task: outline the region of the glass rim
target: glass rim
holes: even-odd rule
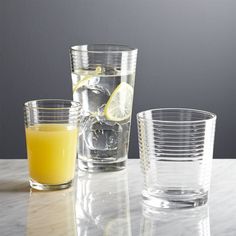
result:
[[[140,120],[144,121],[144,120],[156,122],[161,123],[176,124],[183,124],[200,123],[205,122],[211,120],[216,120],[217,116],[216,114],[208,111],[198,109],[186,108],[154,108],[156,109],[151,109],[143,111],[137,113],[137,119]],[[194,120],[182,120],[184,121],[176,120],[166,120],[147,118],[143,118],[142,115],[148,112],[163,111],[174,111],[174,110],[178,111],[195,112],[199,114],[210,116],[204,119]]]
[[[77,109],[81,109],[81,107],[82,107],[80,103],[72,100],[62,99],[37,99],[35,100],[31,100],[24,103],[24,108],[34,109],[51,110],[62,110]],[[51,102],[57,104],[71,104],[71,106],[59,107],[47,107],[37,106],[38,101],[39,102]]]
[[[128,52],[126,53],[133,52],[137,52],[138,50],[138,48],[130,47],[128,45],[116,44],[80,44],[82,45],[78,44],[80,45],[74,45],[70,47],[70,50],[73,51],[85,53],[85,52],[90,53],[104,54],[109,53],[115,53],[113,54]],[[100,46],[105,48],[106,47],[111,47],[116,48],[114,47],[122,48],[119,50],[97,50],[93,49],[93,50],[84,49],[82,48],[87,46],[92,46],[97,47],[95,46]]]

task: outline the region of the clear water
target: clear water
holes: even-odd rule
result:
[[[103,162],[107,163],[120,162],[124,161],[127,157],[129,143],[130,121],[130,117],[124,120],[118,122],[107,120],[104,114],[104,109],[109,99],[113,92],[121,82],[125,82],[133,87],[134,87],[134,74],[130,73],[124,74],[112,68],[102,68],[102,72],[96,74],[95,70],[87,71],[84,70],[77,73],[72,73],[73,89],[80,81],[84,81],[77,89],[73,91],[73,99],[81,103],[82,104],[83,112],[79,138],[78,158],[86,162]]]

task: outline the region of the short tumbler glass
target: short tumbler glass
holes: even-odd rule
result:
[[[139,150],[141,162],[141,166],[144,176],[144,188],[142,193],[144,204],[151,207],[150,209],[161,208],[185,208],[203,205],[207,202],[210,182],[211,168],[214,140],[216,115],[210,112],[192,109],[178,108],[163,108],[144,111],[137,114],[139,145]]]
[[[71,47],[70,51],[71,61],[71,70],[73,89],[73,100],[81,103],[83,112],[83,119],[81,123],[81,133],[79,137],[78,157],[79,161],[79,168],[90,172],[103,171],[112,171],[124,169],[126,164],[128,152],[130,128],[132,111],[137,53],[137,49],[126,46],[118,45],[110,45],[97,44],[93,45],[80,45]]]
[[[28,162],[29,167],[30,183],[30,187],[40,190],[51,190],[62,189],[70,187],[74,178],[76,161],[78,133],[78,122],[80,115],[80,107],[79,103],[67,100],[61,100],[53,99],[51,100],[38,100],[26,102],[24,106],[25,124],[26,139]]]

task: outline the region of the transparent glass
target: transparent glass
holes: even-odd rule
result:
[[[62,189],[70,187],[75,173],[75,168],[77,151],[78,129],[78,123],[80,115],[80,111],[81,107],[79,103],[73,101],[52,99],[53,100],[38,100],[26,102],[24,106],[26,142],[30,181],[31,187],[40,190],[51,190]]]
[[[80,102],[82,104],[83,116],[81,124],[81,132],[79,138],[78,156],[79,162],[79,168],[90,172],[99,171],[111,171],[124,169],[128,153],[130,128],[131,120],[136,67],[137,53],[137,49],[130,48],[126,46],[116,45],[82,45],[71,47],[70,53],[71,59],[71,70],[73,89],[73,100]]]
[[[141,161],[141,166],[144,177],[144,182],[143,197],[144,203],[155,208],[161,207],[166,208],[179,208],[192,207],[202,205],[207,202],[210,183],[211,165],[213,153],[213,149],[215,129],[216,115],[209,112],[191,109],[177,108],[168,108],[164,109],[157,109],[141,112],[137,114],[139,145],[139,150]]]

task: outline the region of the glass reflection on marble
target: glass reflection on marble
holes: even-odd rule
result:
[[[140,236],[171,236],[175,235],[188,236],[210,236],[209,211],[208,206],[199,207],[194,209],[177,209],[173,210],[167,209],[163,209],[154,212],[150,210],[149,206],[143,205],[143,215],[140,232]]]
[[[27,236],[44,236],[48,235],[53,236],[63,235],[70,236],[76,236],[77,234],[75,214],[75,192],[74,188],[70,188],[62,191],[41,192],[32,189],[30,193],[29,201],[28,205],[27,226]]]
[[[109,172],[89,174],[90,173],[80,172],[77,181],[77,195],[76,208],[77,230],[79,236],[105,236],[131,236],[130,210],[129,209],[129,194],[128,189],[127,174],[126,170],[118,172]]]

